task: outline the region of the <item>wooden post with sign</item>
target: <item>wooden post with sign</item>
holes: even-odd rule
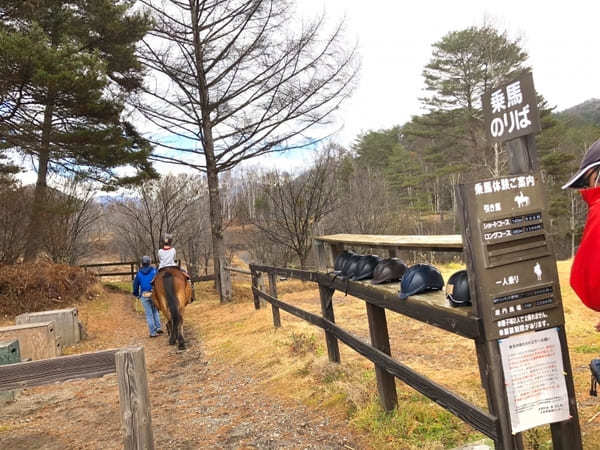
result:
[[[481,332],[476,344],[482,382],[487,394],[489,411],[498,417],[499,430],[495,448],[520,450],[523,446],[520,431],[550,422],[554,449],[582,449],[573,381],[564,326],[564,315],[555,257],[545,231],[545,203],[542,181],[539,175],[534,135],[540,129],[535,92],[531,72],[486,94],[483,101],[490,140],[500,143],[508,141],[510,175],[457,186],[458,207],[474,314],[480,318]]]

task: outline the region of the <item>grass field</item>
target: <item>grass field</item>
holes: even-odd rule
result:
[[[197,285],[197,302],[186,317],[186,322],[198,331],[207,355],[252,373],[267,390],[283,397],[300,401],[322,411],[322,415],[346,418],[373,448],[426,449],[449,448],[484,438],[481,434],[401,382],[397,382],[399,406],[393,413],[384,413],[378,403],[375,376],[372,363],[341,343],[341,365],[328,363],[323,331],[282,311],[282,329],[273,328],[270,307],[256,311],[253,306],[249,280],[242,276],[234,278],[234,303],[220,306],[211,281]],[[485,395],[480,383],[474,344],[469,340],[388,311],[388,323],[393,357],[485,409],[486,405]],[[585,449],[600,449],[600,404],[598,399],[589,396],[589,361],[600,353],[600,336],[593,328],[600,316],[587,309],[578,299],[568,285],[570,261],[558,262],[566,320],[566,327]],[[336,292],[334,296],[336,323],[368,342],[368,329],[364,301]],[[319,294],[313,283],[290,280],[278,282],[279,297],[285,301],[313,313],[320,314]],[[525,432],[526,448],[538,449],[552,448],[548,426]],[[459,267],[454,265],[441,268],[445,279]]]

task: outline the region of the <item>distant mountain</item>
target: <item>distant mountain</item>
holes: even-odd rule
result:
[[[562,111],[557,114],[560,116],[576,119],[575,120],[600,126],[600,99],[589,99],[582,103]]]

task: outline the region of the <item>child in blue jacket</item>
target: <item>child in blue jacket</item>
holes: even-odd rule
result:
[[[143,305],[151,338],[163,333],[161,326],[158,312],[152,300],[152,285],[151,283],[156,274],[155,268],[150,265],[150,256],[142,256],[142,265],[137,273],[133,282],[133,295],[139,298]]]

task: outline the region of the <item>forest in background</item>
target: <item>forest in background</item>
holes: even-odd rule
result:
[[[407,124],[385,130],[370,131],[358,137],[350,149],[332,143],[312,152],[314,160],[311,166],[293,173],[280,170],[240,169],[224,174],[221,179],[224,217],[229,262],[234,252],[247,252],[249,260],[285,266],[313,266],[312,239],[314,235],[340,233],[377,234],[459,234],[453,189],[459,182],[491,175],[484,170],[463,165],[460,171],[450,172],[450,165],[438,163],[445,156],[433,148],[426,152],[419,151],[418,140],[404,131],[414,125],[415,119]],[[123,260],[140,259],[143,254],[156,255],[161,234],[174,230],[179,253],[194,273],[209,273],[211,269],[211,245],[206,183],[204,176],[181,174],[148,181],[120,196],[94,195],[91,186],[81,182],[66,183],[56,189],[45,213],[46,233],[44,252],[54,261],[74,264],[97,253],[112,253]],[[587,209],[577,192],[561,190],[561,186],[577,168],[585,150],[600,134],[600,100],[590,100],[567,110],[548,114],[543,132],[536,139],[546,190],[549,219],[547,232],[552,236],[557,257],[562,260],[570,257],[580,238]],[[33,201],[33,189],[13,181],[2,183],[1,208],[6,211],[0,224],[0,255],[3,263],[14,263],[22,254],[28,201]],[[406,253],[406,259],[442,259],[443,255]]]
[[[26,2],[11,0],[0,6],[0,197],[4,214],[0,222],[0,263],[9,264],[45,255],[54,261],[75,264],[102,252],[128,259],[155,254],[163,233],[174,233],[179,253],[194,272],[215,272],[220,299],[231,300],[230,276],[224,269],[235,251],[247,252],[247,260],[302,267],[312,266],[312,236],[337,233],[392,234],[457,234],[455,187],[462,182],[505,175],[508,166],[504,147],[490,142],[484,129],[481,96],[495,87],[532,70],[520,41],[489,24],[449,32],[433,45],[429,62],[423,69],[424,90],[419,100],[426,113],[389,129],[368,130],[347,147],[326,138],[339,105],[352,94],[361,66],[356,44],[350,46],[343,32],[343,19],[328,26],[323,14],[296,30],[289,28],[295,13],[292,2],[239,0],[239,8],[219,2],[209,11],[170,0],[171,6],[182,14],[178,22],[153,0],[80,3],[67,0],[44,0],[45,8],[34,8]],[[546,231],[552,236],[559,259],[574,254],[587,212],[577,193],[559,188],[576,169],[586,148],[599,137],[598,99],[559,113],[537,92],[542,131],[535,139],[547,195]],[[296,172],[260,168],[258,156],[292,149],[312,156],[312,162]],[[37,174],[36,186],[22,186],[13,174],[20,169],[13,155],[32,162]],[[158,175],[153,161],[188,167],[189,175]],[[170,134],[172,139],[160,139],[138,130],[136,121]],[[411,253],[402,257],[435,261],[442,256]],[[98,189],[121,190],[121,196],[97,195]]]

